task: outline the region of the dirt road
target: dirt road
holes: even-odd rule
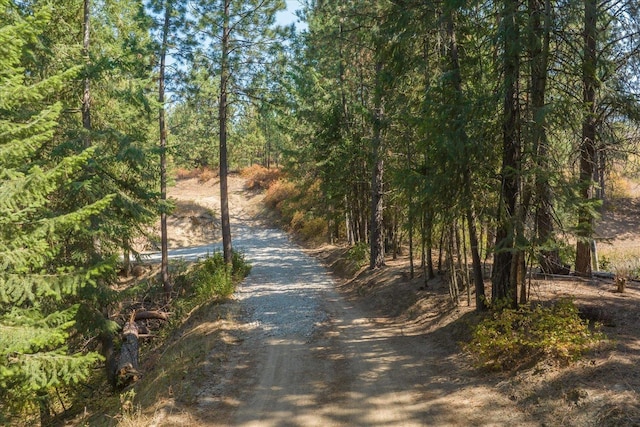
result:
[[[241,180],[231,180],[231,204],[235,248],[242,250],[253,267],[251,274],[238,290],[236,297],[243,313],[238,343],[216,373],[193,372],[189,375],[202,375],[197,402],[189,411],[187,425],[234,426],[403,426],[538,425],[519,412],[509,399],[484,383],[458,378],[455,373],[461,361],[451,350],[455,343],[448,342],[446,336],[405,329],[402,325],[378,318],[339,292],[338,285],[317,260],[289,240],[284,233],[260,224],[257,200],[243,196]],[[216,199],[201,197],[216,188],[214,184],[194,183],[173,193],[216,210]],[[174,425],[181,420],[174,416],[157,425]]]

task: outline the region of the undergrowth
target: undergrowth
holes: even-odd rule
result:
[[[180,168],[176,169],[175,173],[176,179],[180,180],[187,179],[198,178],[199,182],[206,182],[218,176],[218,171],[207,167],[200,167],[191,169]]]
[[[365,242],[358,242],[347,251],[346,258],[356,266],[356,270],[360,268],[367,264],[369,259],[369,245]]]
[[[318,244],[325,241],[328,229],[328,222],[322,215],[317,213],[317,200],[321,199],[319,181],[310,184],[296,183],[281,178],[273,183],[267,190],[264,201],[265,205],[279,214],[281,225],[286,229],[293,232],[304,241],[313,244]]]
[[[181,296],[175,302],[177,309],[182,312],[188,312],[197,306],[215,299],[221,300],[233,294],[236,285],[250,273],[251,266],[246,262],[243,253],[233,252],[232,263],[230,267],[225,264],[223,254],[218,251],[202,259],[177,278],[175,291]]]
[[[516,310],[508,309],[496,310],[483,320],[474,328],[472,341],[462,346],[473,358],[477,367],[492,370],[509,370],[534,365],[541,360],[549,360],[564,364],[577,360],[582,354],[604,337],[597,326],[594,330],[590,329],[588,323],[580,318],[578,310],[571,300],[563,299],[551,305],[524,305]]]
[[[266,168],[260,165],[255,164],[240,171],[242,177],[245,178],[245,187],[250,190],[266,190],[283,175],[282,174],[279,168]]]
[[[129,304],[125,301],[144,301],[147,306],[152,307],[156,304],[163,304],[162,311],[171,313],[168,322],[161,323],[159,328],[151,331],[153,336],[152,340],[141,340],[140,353],[140,362],[144,379],[135,385],[135,389],[129,389],[119,393],[112,393],[104,383],[103,375],[97,371],[91,389],[100,390],[100,397],[96,399],[95,393],[80,398],[73,406],[86,409],[76,420],[79,425],[111,426],[116,424],[121,425],[148,425],[146,418],[141,412],[139,404],[143,394],[149,405],[149,400],[153,401],[155,395],[149,390],[166,392],[167,387],[179,387],[185,370],[188,366],[192,366],[196,358],[203,358],[208,354],[206,349],[189,348],[184,340],[179,349],[172,349],[177,340],[175,333],[196,313],[198,308],[223,301],[233,293],[237,284],[250,273],[251,267],[246,261],[243,254],[234,252],[231,267],[225,265],[222,253],[216,252],[194,264],[181,261],[172,261],[170,265],[171,275],[174,279],[173,296],[168,304],[164,305],[162,287],[157,276],[153,276],[121,292],[120,297],[122,304]],[[199,345],[196,336],[189,345]],[[71,416],[78,411],[71,408],[67,413]],[[136,392],[144,390],[139,399]]]

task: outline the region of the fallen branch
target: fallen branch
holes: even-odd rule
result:
[[[125,388],[132,384],[140,379],[142,375],[139,371],[138,363],[139,349],[138,337],[139,333],[138,328],[135,322],[136,315],[134,311],[131,316],[128,322],[124,325],[122,333],[122,344],[118,366],[116,371],[117,375],[117,384],[119,388]]]
[[[154,310],[152,311],[140,311],[135,313],[134,321],[153,319],[157,319],[166,321],[169,320],[169,313]]]

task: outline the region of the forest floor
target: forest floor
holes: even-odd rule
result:
[[[203,307],[168,341],[160,355],[147,355],[141,366],[147,373],[135,393],[139,411],[119,418],[122,425],[249,426],[375,425],[486,426],[640,426],[640,282],[628,281],[625,293],[618,293],[612,280],[567,277],[551,280],[531,279],[531,299],[545,301],[569,296],[590,319],[602,322],[607,342],[569,367],[545,363],[506,373],[493,373],[477,370],[458,344],[469,337],[469,326],[476,318],[472,296],[469,304],[464,292],[459,305],[451,304],[447,285],[438,277],[425,286],[421,277],[410,280],[408,258],[388,259],[386,267],[375,271],[362,270],[348,275],[343,262],[346,247],[334,246],[306,249],[293,244],[311,263],[320,261],[330,274],[331,289],[322,289],[319,310],[325,314],[316,321],[309,337],[256,335],[247,306],[249,300],[240,296],[222,304]],[[170,222],[171,247],[188,247],[216,239],[218,203],[218,180],[202,182],[195,178],[179,181],[168,192],[179,206]],[[619,273],[640,263],[640,199],[631,197],[609,206],[597,230],[607,240],[600,243],[600,256],[610,266],[615,265]],[[232,221],[246,225],[253,234],[273,225],[269,212],[261,205],[262,194],[244,190],[240,176],[232,176],[229,181]],[[271,249],[278,257],[278,247]]]

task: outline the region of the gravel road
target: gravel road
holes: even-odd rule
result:
[[[202,396],[201,412],[212,411],[202,419],[209,425],[253,426],[401,426],[514,425],[524,426],[533,425],[517,412],[509,409],[509,402],[485,386],[464,383],[452,376],[452,366],[447,363],[447,354],[422,335],[406,335],[401,326],[369,318],[367,313],[336,291],[336,284],[326,269],[290,240],[282,231],[251,226],[242,226],[235,229],[235,248],[244,252],[252,266],[252,272],[235,293],[246,314],[247,332],[235,358],[231,358],[224,368],[230,372],[227,383],[217,390],[218,396],[225,395],[216,405],[208,406],[206,396]],[[477,411],[469,402],[483,406],[483,411]],[[226,409],[218,411],[221,401],[226,402]],[[492,417],[492,422],[487,424],[487,417]]]
[[[310,339],[315,327],[326,320],[326,315],[320,304],[326,293],[333,290],[333,281],[322,266],[301,251],[299,247],[291,242],[286,234],[278,230],[244,226],[236,228],[236,238],[234,242],[234,249],[244,253],[252,266],[252,272],[239,288],[236,295],[243,303],[250,316],[251,325],[257,327],[266,337]]]
[[[233,231],[234,249],[242,251],[252,266],[252,272],[238,288],[234,303],[239,305],[238,329],[229,332],[237,343],[228,354],[211,356],[223,361],[212,374],[192,371],[191,375],[200,375],[202,384],[195,405],[166,425],[239,426],[467,426],[475,425],[534,426],[508,399],[486,384],[456,377],[456,358],[429,334],[406,332],[401,324],[374,318],[370,311],[339,293],[330,274],[319,262],[290,240],[284,232],[259,225],[244,201],[241,184],[237,184],[230,197],[235,221]],[[180,188],[182,196],[203,204],[202,185]],[[196,250],[206,252],[214,248],[210,246]]]

